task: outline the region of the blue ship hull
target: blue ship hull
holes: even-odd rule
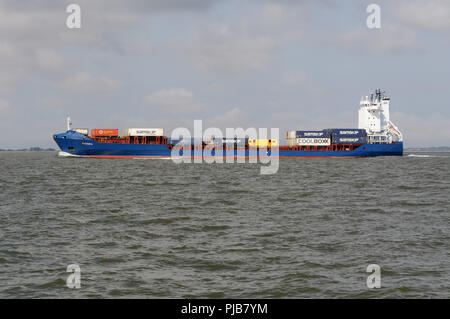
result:
[[[53,136],[56,143],[64,154],[73,156],[88,157],[111,158],[171,158],[173,152],[168,144],[145,144],[111,143],[101,143],[74,131],[67,131],[66,133],[56,134]],[[392,144],[364,144],[352,150],[344,151],[331,151],[279,150],[279,157],[362,157],[385,156],[403,156],[403,142],[397,142]],[[271,152],[255,150],[235,150],[232,156],[236,157],[271,156]],[[200,150],[194,151],[191,150],[183,152],[183,151],[176,152],[175,156],[189,156],[194,157],[201,156],[203,157],[215,155],[214,151]]]

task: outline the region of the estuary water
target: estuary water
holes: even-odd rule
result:
[[[260,175],[260,164],[175,164],[171,160],[89,159],[56,157],[56,152],[0,152],[0,298],[450,298],[450,153],[407,153],[402,157],[342,159],[281,159],[278,174]],[[80,266],[81,289],[71,289],[66,286],[67,268],[71,263]],[[368,289],[366,282],[370,263],[381,267],[381,288]]]

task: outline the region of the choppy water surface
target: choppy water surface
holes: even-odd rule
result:
[[[450,153],[415,153],[405,157],[356,159],[281,159],[279,173],[263,177],[257,164],[175,164],[168,160],[110,160],[59,158],[52,152],[0,152],[0,297],[13,298],[43,297],[164,298],[186,297],[201,298],[316,298],[331,297],[384,298],[389,297],[450,298],[450,225],[449,221]],[[369,290],[366,285],[366,267],[370,264],[381,265],[382,289]],[[66,266],[77,263],[81,268],[81,289],[66,288]]]

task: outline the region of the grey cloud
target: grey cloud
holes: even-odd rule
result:
[[[60,50],[69,46],[76,47],[89,46],[95,44],[101,44],[105,42],[104,34],[116,28],[125,26],[133,21],[133,17],[129,14],[114,14],[102,16],[99,11],[96,19],[90,19],[88,15],[84,16],[82,11],[82,30],[71,30],[66,27],[66,19],[68,15],[60,2],[58,7],[53,0],[53,7],[49,8],[46,1],[27,2],[23,1],[12,2],[4,1],[0,3],[0,36],[2,40],[0,44],[0,65],[2,69],[0,76],[0,92],[10,92],[14,90],[16,85],[28,75],[38,72],[42,76],[46,77],[49,73],[64,72],[64,67],[71,66],[72,62],[63,57]]]
[[[397,8],[395,13],[398,19],[406,24],[429,30],[441,30],[450,29],[450,1],[446,0],[430,0],[426,1],[410,1],[400,4]]]
[[[98,93],[110,91],[115,89],[119,87],[121,83],[118,81],[110,78],[106,76],[93,76],[92,74],[85,72],[81,72],[74,74],[63,81],[59,86],[59,87],[68,91],[79,93]]]
[[[360,28],[345,32],[335,39],[331,39],[331,42],[340,47],[346,49],[356,49],[362,52],[382,53],[387,52],[404,52],[416,47],[417,45],[417,36],[415,32],[407,28],[397,25],[390,24],[385,26],[378,30],[373,30]]]
[[[309,5],[318,6],[327,5],[325,6],[335,7],[339,6],[342,2],[343,1],[335,0],[252,0],[259,3],[260,3],[283,4],[281,5],[297,6],[301,5],[302,6]]]
[[[300,26],[308,12],[297,8],[289,10],[284,6],[277,4],[265,4],[258,13],[236,20],[219,19],[212,16],[205,26],[201,26],[192,36],[193,40],[187,45],[187,49],[195,65],[200,72],[208,74],[215,74],[236,75],[243,74],[253,71],[262,70],[270,59],[284,44],[300,39],[303,33]]]
[[[447,146],[450,139],[450,118],[437,114],[431,114],[423,116],[420,116],[416,114],[397,112],[393,112],[391,117],[401,130],[405,138],[405,143],[410,147],[425,146],[423,145],[432,146]]]
[[[218,74],[235,75],[245,73],[249,71],[258,70],[262,69],[272,54],[276,46],[275,40],[264,36],[256,37],[250,37],[243,35],[232,36],[220,35],[218,37],[207,35],[195,43],[191,49],[191,53],[198,70],[207,74]]]
[[[237,127],[247,128],[251,125],[251,121],[249,121],[249,116],[246,111],[239,107],[235,107],[228,110],[223,114],[217,115],[205,120],[205,125],[213,127],[217,127],[223,130],[223,134],[226,134],[226,128],[239,128]]]
[[[79,0],[73,1],[81,6],[81,14],[82,28],[78,30],[71,30],[66,27],[66,7],[69,3],[48,0],[28,1],[18,1],[2,0],[0,4],[0,36],[2,40],[0,44],[0,54],[2,70],[0,77],[0,92],[10,92],[23,77],[37,71],[44,73],[48,71],[53,72],[60,70],[63,63],[71,63],[64,60],[58,51],[68,46],[88,47],[94,45],[98,47],[123,53],[128,51],[126,38],[119,42],[111,35],[114,30],[126,27],[136,22],[140,15],[165,12],[180,12],[184,11],[201,12],[210,8],[216,4],[219,0],[196,0],[190,1],[178,0],[128,1],[108,0],[97,1]]]
[[[162,109],[173,115],[178,114],[182,114],[200,111],[202,107],[201,103],[198,102],[192,92],[184,88],[172,88],[170,89],[164,89],[154,92],[150,94],[146,97],[146,101],[150,106]]]
[[[8,101],[5,100],[0,98],[0,116],[5,117],[7,117],[13,114],[13,110]]]
[[[97,10],[101,10],[106,13],[114,11],[119,12],[129,12],[142,13],[180,11],[203,11],[209,9],[222,0],[134,0],[130,1],[116,0],[78,0],[70,2],[65,2],[50,0],[24,0],[20,1],[12,0],[3,0],[2,2],[5,7],[24,11],[47,10],[51,9],[56,10],[64,10],[67,5],[71,3],[75,3],[80,5],[82,9],[87,8],[91,8]]]
[[[282,76],[281,83],[288,86],[296,86],[305,84],[307,80],[307,75],[305,72],[297,70],[289,70],[285,72],[284,72]]]

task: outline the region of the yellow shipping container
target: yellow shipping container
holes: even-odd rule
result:
[[[267,147],[270,146],[277,146],[278,144],[277,139],[249,139],[248,142],[249,146]]]

